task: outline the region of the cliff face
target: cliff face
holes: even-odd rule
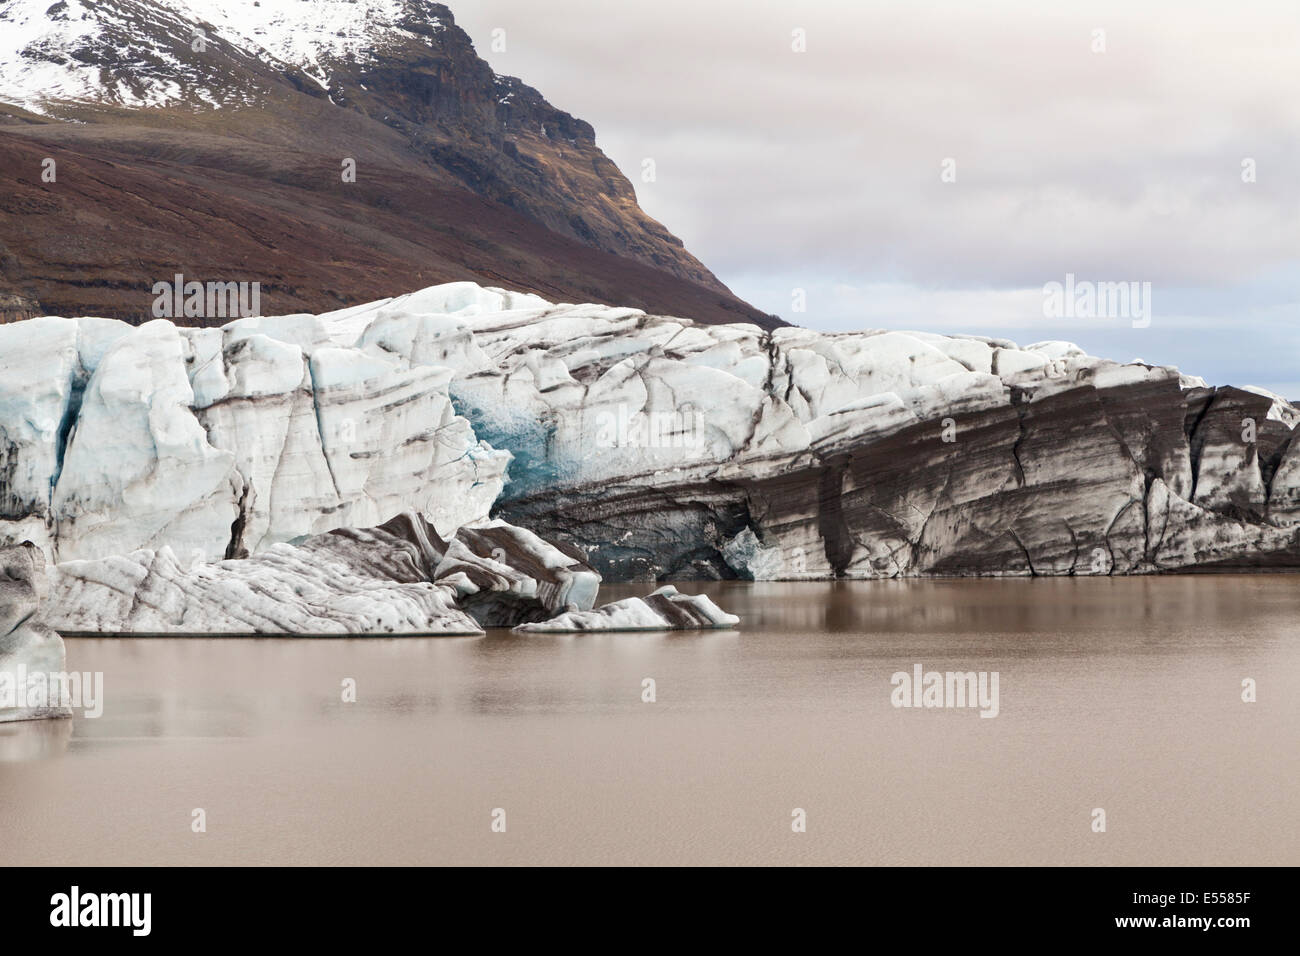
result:
[[[1235,388],[1211,389],[1171,368],[1097,360],[1068,343],[1044,342],[1022,348],[1001,340],[880,331],[826,335],[799,329],[701,328],[662,318],[564,313],[538,316],[525,328],[517,317],[469,319],[474,337],[496,366],[454,379],[451,392],[480,435],[516,456],[496,513],[583,548],[601,573],[612,578],[717,577],[800,578],[920,575],[1052,575],[1300,567],[1300,511],[1296,510],[1297,408],[1276,396]]]
[[[540,92],[516,78],[497,75],[477,54],[468,35],[456,25],[448,7],[425,0],[408,0],[395,7],[392,29],[371,40],[383,54],[363,58],[344,54],[321,57],[330,99],[341,107],[356,109],[403,132],[427,159],[479,194],[508,206],[562,235],[645,264],[719,292],[728,292],[713,274],[685,250],[681,241],[639,209],[632,184],[597,146],[594,127],[551,105]]]
[[[40,318],[0,328],[0,543],[30,539],[62,562],[168,547],[187,561],[238,557],[338,527],[374,525],[408,509],[426,515],[440,536],[493,514],[578,552],[607,580],[709,577],[792,579],[921,575],[1059,575],[1300,568],[1300,410],[1276,395],[1236,388],[1211,388],[1173,368],[1102,361],[1063,341],[1019,347],[1005,340],[882,331],[831,334],[739,324],[709,326],[624,308],[555,305],[533,297],[460,282],[329,314],[236,320],[220,329],[179,329],[161,320],[138,329],[102,319]]]
[[[576,302],[602,301],[690,315],[700,320],[779,323],[737,299],[670,232],[639,209],[631,184],[596,145],[592,126],[558,109],[518,79],[495,75],[444,6],[420,0],[323,0],[317,3],[191,0],[5,1],[0,2],[0,105],[0,161],[13,178],[0,198],[0,292],[39,301],[48,312],[147,319],[152,285],[179,272],[199,281],[259,281],[266,312],[317,311],[439,282],[470,279]]]
[[[11,294],[0,294],[0,324],[19,321],[42,314],[41,306],[36,302],[19,295]]]

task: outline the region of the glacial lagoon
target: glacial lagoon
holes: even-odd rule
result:
[[[1288,575],[1195,575],[1158,577],[783,583],[689,583],[743,620],[736,630],[657,633],[405,638],[70,638],[67,667],[104,674],[104,715],[0,725],[0,856],[5,864],[780,864],[1285,864],[1300,856],[1300,795],[1300,577]],[[997,674],[998,716],[985,720],[977,707],[895,707],[893,674],[928,672]],[[645,586],[605,586],[604,601],[645,592]]]

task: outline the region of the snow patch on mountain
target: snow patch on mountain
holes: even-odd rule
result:
[[[420,14],[420,8],[405,0],[165,0],[216,27],[221,35],[241,40],[248,48],[263,50],[279,60],[300,68],[327,90],[330,85],[330,62],[344,59],[363,63],[383,56],[383,44],[401,39],[417,39],[447,29],[440,16]]]
[[[254,101],[258,91],[231,87],[215,53],[235,54],[285,69],[298,69],[329,90],[332,65],[340,61],[365,62],[382,57],[388,45],[410,40],[425,42],[448,27],[434,11],[445,8],[412,0],[86,0],[1,0],[0,5],[0,101],[43,115],[60,103],[97,104],[127,108],[149,108],[192,102],[216,108]]]

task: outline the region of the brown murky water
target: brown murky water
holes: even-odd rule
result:
[[[700,585],[745,622],[737,632],[418,639],[69,639],[69,667],[105,673],[105,712],[99,719],[0,725],[0,862],[8,864],[412,863],[1300,864],[1300,576]],[[920,663],[925,670],[998,672],[999,715],[983,720],[974,709],[894,708],[890,676]],[[1258,702],[1241,701],[1244,678],[1257,681]],[[343,679],[356,679],[357,702],[341,701]],[[1107,832],[1092,833],[1093,808],[1105,809]],[[193,809],[206,811],[206,833],[191,832]],[[806,811],[807,833],[791,832],[794,809]],[[643,679],[654,678],[657,701],[642,702]],[[505,810],[505,833],[491,831],[495,808]],[[640,590],[610,587],[607,598]]]

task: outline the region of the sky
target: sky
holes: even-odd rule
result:
[[[741,298],[797,324],[825,330],[896,328],[1005,337],[1021,344],[1065,338],[1102,357],[1176,365],[1215,384],[1256,384],[1300,400],[1300,1],[1081,2],[1056,0],[943,3],[920,0],[656,0],[654,4],[582,0],[449,0],[455,17],[497,72],[521,77],[558,107],[594,124],[598,143],[633,182],[640,202]],[[1077,295],[1099,283],[1137,283],[1129,309],[1067,309],[1044,293],[1070,275]]]

